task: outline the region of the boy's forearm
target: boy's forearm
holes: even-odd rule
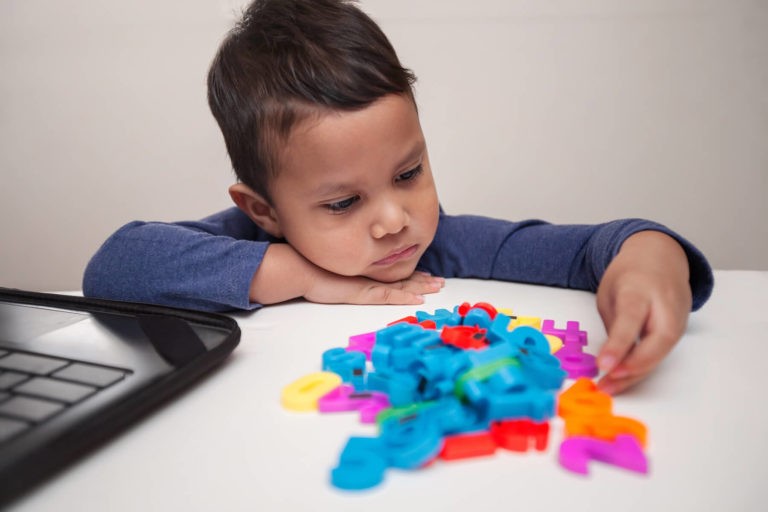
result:
[[[316,266],[298,253],[290,245],[283,243],[273,243],[268,247],[260,265],[251,282],[249,295],[251,301],[264,305],[277,303],[301,297],[313,302],[332,304],[420,304],[424,303],[423,294],[438,292],[444,284],[444,279],[421,272],[415,272],[404,279],[394,282],[380,282],[361,276],[346,276],[335,274]]]
[[[650,230],[635,233],[624,241],[619,252],[607,268],[597,290],[597,304],[601,311],[611,310],[616,306],[617,298],[631,296],[648,296],[662,293],[664,299],[673,303],[678,318],[683,320],[683,327],[691,308],[690,270],[686,254],[682,246],[673,238],[665,233]]]
[[[250,288],[250,301],[265,305],[277,303],[304,296],[308,288],[308,283],[312,280],[313,265],[294,250],[290,245],[283,243],[272,243],[267,249],[259,267],[252,280]]]
[[[690,275],[687,256],[681,245],[672,237],[664,233],[656,231],[641,231],[627,238],[622,245],[618,255],[608,268],[612,271],[635,270],[643,270],[667,276],[680,282],[688,283]]]

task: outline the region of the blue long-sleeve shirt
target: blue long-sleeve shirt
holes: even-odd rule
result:
[[[174,223],[132,222],[122,227],[107,240],[89,262],[84,274],[83,291],[86,296],[162,304],[179,307],[215,311],[256,308],[261,306],[249,300],[250,284],[270,243],[282,241],[268,235],[237,208],[230,208],[199,221]],[[641,219],[628,219],[593,225],[555,225],[537,220],[515,222],[470,215],[451,216],[441,212],[435,238],[419,262],[418,268],[438,276],[492,279],[530,283],[595,291],[608,265],[628,237],[640,231],[651,230],[663,232],[675,238],[683,246],[688,258],[694,311],[701,307],[711,294],[714,282],[711,267],[702,253],[688,241],[662,225]]]

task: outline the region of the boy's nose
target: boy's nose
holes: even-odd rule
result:
[[[409,224],[409,217],[405,208],[397,202],[386,202],[380,206],[371,228],[371,233],[374,238],[382,238],[388,235],[396,234],[403,230]]]

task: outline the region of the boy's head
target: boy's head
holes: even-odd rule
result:
[[[268,183],[279,171],[280,154],[293,128],[304,120],[332,111],[354,111],[365,107],[387,94],[403,94],[413,99],[412,86],[416,78],[411,71],[402,67],[392,46],[375,22],[348,0],[255,0],[244,13],[241,20],[223,41],[209,71],[208,82],[208,103],[223,133],[228,152],[238,179],[268,200],[272,200]]]
[[[224,41],[209,72],[209,103],[224,135],[229,154],[240,182],[229,189],[234,202],[257,224],[272,235],[282,238],[313,264],[340,275],[369,277],[383,282],[408,278],[433,238],[437,227],[438,201],[412,91],[413,74],[401,66],[393,48],[377,25],[354,5],[345,0],[256,0],[246,11],[242,20]]]

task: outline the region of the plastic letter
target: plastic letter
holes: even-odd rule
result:
[[[583,352],[580,346],[573,348],[568,344],[564,344],[563,347],[554,354],[560,361],[562,369],[566,371],[569,378],[574,379],[582,377],[595,377],[598,373],[598,369],[595,356],[591,354]]]
[[[411,416],[390,419],[381,423],[381,438],[384,444],[387,462],[389,466],[404,469],[412,469],[422,466],[437,457],[442,447],[443,439],[436,423],[428,414],[417,413]]]
[[[491,432],[496,443],[501,447],[508,450],[520,452],[526,452],[532,445],[539,451],[544,451],[547,446],[549,430],[549,422],[533,422],[529,420],[508,420],[491,423]]]
[[[317,400],[319,412],[334,412],[360,410],[361,423],[374,423],[376,419],[376,415],[382,410],[390,406],[388,398],[386,394],[378,392],[356,392],[353,386],[347,384],[343,384]]]
[[[566,329],[559,329],[554,327],[554,320],[547,319],[543,321],[542,327],[541,329],[544,334],[550,334],[560,337],[566,345],[571,344],[577,344],[583,347],[587,345],[587,333],[579,328],[579,321],[566,321]]]
[[[346,490],[359,490],[371,488],[382,482],[387,466],[382,450],[382,442],[377,438],[352,437],[348,441],[340,456],[339,465],[331,471],[331,482],[335,487]]]
[[[612,399],[610,395],[597,389],[596,384],[589,379],[584,377],[578,379],[567,390],[560,394],[558,401],[558,415],[566,419],[571,415],[591,416],[606,415],[610,415],[612,408]]]
[[[376,333],[374,332],[365,333],[356,335],[349,337],[347,350],[364,352],[367,360],[371,360],[371,351],[375,343],[376,337]]]
[[[290,410],[303,412],[316,410],[318,399],[340,385],[342,381],[341,377],[334,373],[330,372],[315,372],[298,379],[284,388],[282,392],[281,401],[283,407]]]
[[[637,439],[641,446],[645,447],[647,443],[647,427],[641,422],[632,418],[611,415],[603,416],[590,416],[570,415],[565,420],[565,435],[569,437],[574,436],[586,436],[606,440],[613,440],[619,435],[630,435]]]
[[[495,453],[497,446],[495,440],[489,432],[482,432],[478,433],[463,434],[446,437],[441,451],[439,457],[444,460],[452,460],[492,455]]]
[[[588,474],[588,462],[592,459],[624,468],[635,472],[648,473],[648,462],[638,442],[633,436],[625,435],[618,435],[614,441],[607,441],[584,437],[571,437],[562,442],[559,452],[559,461],[562,466],[570,471],[585,475]]]
[[[480,349],[485,348],[488,344],[486,337],[486,330],[475,326],[468,326],[461,325],[457,326],[447,326],[443,327],[440,336],[441,340],[445,343],[463,349]]]
[[[550,351],[553,355],[563,347],[563,343],[561,339],[555,335],[547,334],[545,336],[550,345]]]
[[[362,390],[365,382],[366,368],[366,357],[364,353],[343,348],[334,348],[325,351],[322,356],[322,370],[336,373],[341,377],[344,382],[351,383],[357,390]]]
[[[516,328],[509,334],[508,339],[511,343],[523,350],[530,353],[543,354],[549,355],[551,351],[549,343],[543,333],[534,327],[526,326],[521,326]]]

